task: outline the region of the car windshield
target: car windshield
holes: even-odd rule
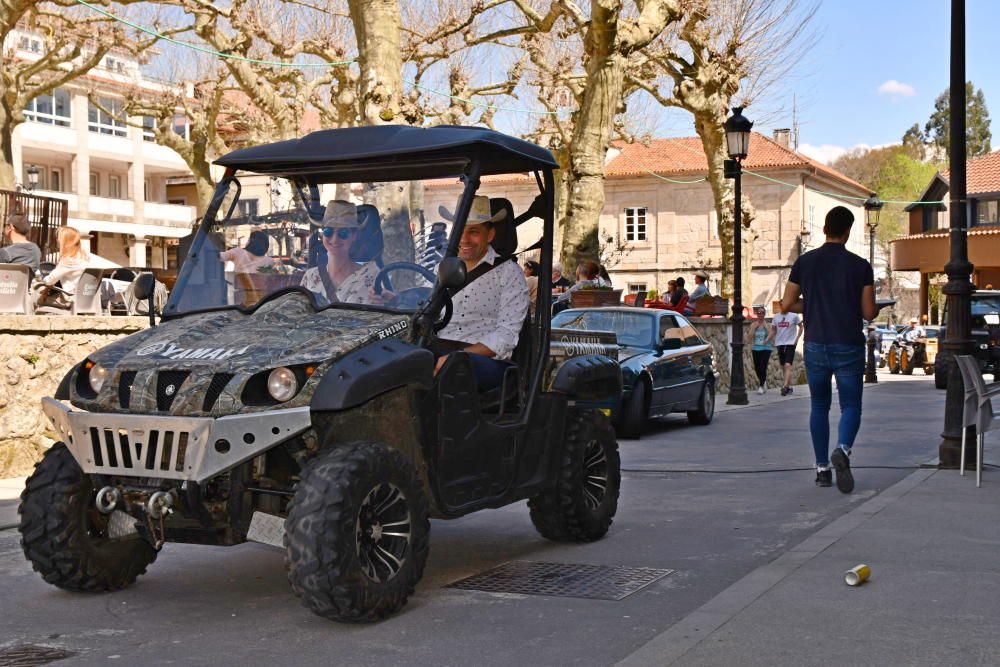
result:
[[[1000,313],[1000,296],[990,296],[988,297],[973,297],[971,301],[971,310],[973,316],[981,316],[991,314]]]
[[[925,327],[925,336],[929,338],[934,338],[938,337],[939,333],[939,329],[936,327]]]
[[[166,310],[169,315],[225,307],[250,308],[277,291],[295,287],[310,294],[319,308],[337,303],[415,311],[425,304],[432,292],[439,264],[446,254],[456,205],[465,187],[457,178],[368,184],[297,185],[284,179],[254,174],[239,174],[239,186],[230,186],[214,224],[201,235],[181,239],[181,256],[185,256]],[[541,236],[541,221],[537,218],[523,225],[522,246],[531,244]],[[396,209],[381,210],[365,201],[384,200],[386,193],[399,195]],[[476,194],[491,194],[484,185]]]
[[[654,336],[654,318],[651,314],[639,312],[635,313],[618,310],[599,310],[566,310],[555,316],[552,321],[552,328],[560,328],[599,331],[610,331],[616,333],[619,344],[636,347],[652,348]]]

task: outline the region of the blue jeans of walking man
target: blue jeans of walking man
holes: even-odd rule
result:
[[[841,412],[836,443],[849,453],[861,423],[863,375],[865,364],[865,345],[806,343],[803,347],[808,383],[811,394],[810,430],[817,467],[825,467],[830,465],[830,435],[829,414],[832,402],[831,378],[836,377]]]

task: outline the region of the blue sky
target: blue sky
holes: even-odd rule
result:
[[[904,131],[916,121],[923,126],[933,109],[934,100],[949,84],[950,1],[944,0],[824,0],[816,17],[816,26],[822,33],[802,64],[801,78],[780,95],[784,98],[796,93],[800,131],[800,149],[820,159],[834,159],[840,150],[859,145],[877,145],[898,142]],[[1000,147],[1000,58],[997,35],[1000,30],[1000,3],[996,0],[967,0],[967,78],[983,90],[993,119],[994,147]],[[791,124],[791,100],[782,100],[788,110],[784,124],[780,118],[768,122],[772,127]]]

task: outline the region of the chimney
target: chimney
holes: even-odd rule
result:
[[[784,148],[790,149],[790,140],[791,130],[787,128],[773,130],[773,140]]]

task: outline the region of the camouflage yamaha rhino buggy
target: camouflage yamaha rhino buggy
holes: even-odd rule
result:
[[[385,126],[318,131],[303,138],[234,151],[217,161],[226,170],[180,270],[160,323],[102,348],[76,365],[42,406],[62,440],[45,453],[22,494],[20,531],[24,553],[47,582],[70,591],[113,591],[131,584],[153,562],[165,541],[232,546],[252,539],[284,545],[290,585],[307,607],[321,616],[342,621],[372,621],[402,608],[422,574],[429,551],[429,517],[449,519],[527,499],[531,519],[543,537],[583,543],[605,536],[616,511],[620,481],[618,445],[606,415],[621,395],[621,377],[613,333],[549,330],[555,160],[546,149],[508,136],[477,128]],[[497,225],[493,248],[503,257],[516,252],[518,225],[531,219],[541,256],[536,317],[526,319],[501,388],[480,393],[466,352],[453,352],[435,376],[437,334],[451,316],[451,298],[470,278],[456,252],[480,177],[513,173],[541,191],[529,208],[515,216],[509,200],[490,200],[509,215]],[[427,202],[445,185],[465,184],[447,236],[441,223],[426,221],[413,240],[413,261],[386,261],[383,238],[408,226],[388,224],[394,212],[368,209],[356,237],[320,225],[325,201],[346,184],[367,183],[366,188],[400,188],[423,178]],[[373,277],[374,294],[389,288],[393,298],[377,306],[331,297],[313,267],[327,265],[323,236],[330,247],[349,240],[358,275]],[[286,210],[259,217],[246,216],[237,172],[251,172],[244,180],[289,184]],[[228,270],[220,251],[247,244],[252,225],[271,236],[272,261],[257,260],[257,269]],[[149,293],[152,282],[141,279],[137,291]]]

